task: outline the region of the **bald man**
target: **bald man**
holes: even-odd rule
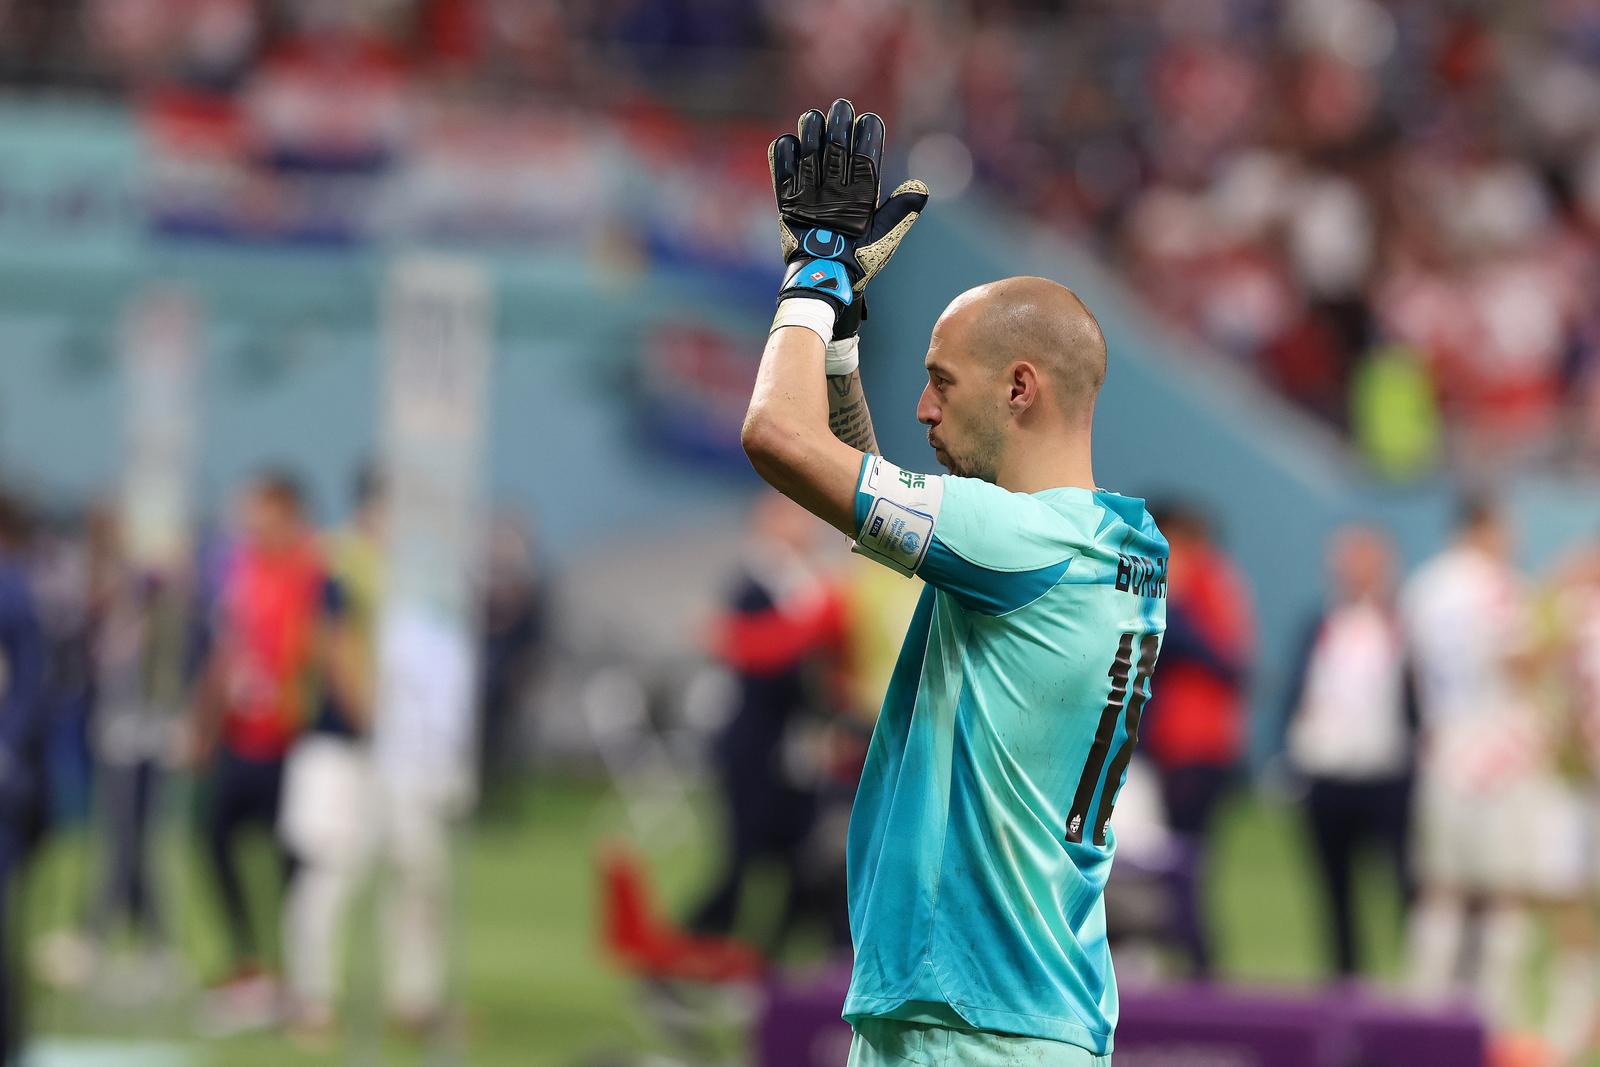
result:
[[[856,1029],[849,1065],[1084,1065],[1109,1063],[1118,1000],[1106,938],[1103,894],[1116,842],[1108,823],[1137,733],[1165,623],[1166,544],[1141,501],[1096,489],[1090,453],[1093,410],[1107,367],[1104,340],[1093,316],[1070,290],[1043,278],[1010,278],[962,293],[935,323],[924,363],[929,377],[916,411],[947,477],[904,470],[877,455],[858,372],[836,373],[840,346],[855,347],[853,306],[884,261],[868,239],[891,229],[868,217],[856,245],[814,236],[824,221],[793,207],[790,148],[774,143],[774,172],[784,229],[808,234],[789,254],[790,267],[744,426],[742,440],[753,466],[769,483],[855,540],[855,551],[925,584],[880,712],[851,819],[847,885],[856,961],[843,1014]],[[806,247],[835,252],[848,288],[811,290],[803,279],[830,275],[829,263],[806,259]],[[851,145],[829,112],[823,144]]]

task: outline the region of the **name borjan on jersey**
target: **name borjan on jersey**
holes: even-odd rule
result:
[[[1166,557],[1152,558],[1119,554],[1116,582],[1116,590],[1130,592],[1139,596],[1165,599],[1167,591],[1167,571],[1168,561]]]

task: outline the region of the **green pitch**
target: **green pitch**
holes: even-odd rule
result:
[[[604,1053],[661,1047],[642,1020],[636,988],[598,953],[594,856],[601,842],[624,829],[620,807],[604,788],[588,782],[546,781],[529,791],[518,811],[500,824],[471,830],[462,844],[464,877],[458,919],[463,945],[459,981],[467,1062],[488,1067],[581,1067]],[[1309,855],[1294,810],[1241,800],[1229,809],[1222,831],[1211,905],[1218,928],[1220,965],[1229,977],[1257,983],[1302,984],[1319,977],[1322,955],[1315,924],[1316,888],[1308,879]],[[350,1039],[358,1046],[312,1055],[271,1034],[203,1042],[193,1036],[191,1007],[173,1003],[113,1009],[78,996],[35,990],[29,1006],[35,1032],[55,1038],[47,1067],[71,1067],[72,1041],[126,1038],[187,1048],[193,1066],[274,1067],[285,1062],[417,1064],[444,1062],[395,1037],[378,1037],[375,1023],[359,1024]],[[215,907],[186,841],[166,840],[162,861],[176,891],[170,904],[183,953],[200,975],[214,974],[221,961]],[[28,925],[35,931],[58,926],[78,905],[86,862],[83,842],[69,839],[52,846],[33,867],[26,897]],[[676,845],[650,851],[651,871],[670,910],[681,912],[709,874],[708,813],[685,813],[686,836]],[[1380,977],[1393,974],[1399,941],[1394,902],[1374,877],[1365,887],[1379,903],[1367,911],[1366,943]],[[368,986],[379,969],[369,922],[356,935],[349,966],[356,985]],[[357,996],[355,1011],[369,1021],[376,1015],[372,999]],[[267,885],[271,869],[262,853],[256,866],[257,885]]]

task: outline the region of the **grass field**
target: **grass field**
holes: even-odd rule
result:
[[[650,1049],[652,1037],[638,1024],[634,988],[598,954],[593,857],[601,843],[623,829],[620,807],[602,786],[579,781],[549,781],[528,792],[519,814],[502,824],[472,830],[464,843],[459,977],[468,1063],[494,1067],[576,1067],[605,1049]],[[1231,806],[1223,827],[1212,899],[1222,969],[1231,978],[1255,983],[1302,984],[1317,980],[1321,956],[1316,936],[1314,887],[1308,882],[1304,844],[1294,810],[1243,799]],[[272,1035],[197,1042],[188,1021],[193,1012],[180,1001],[115,1009],[90,998],[36,991],[29,1010],[35,1033],[183,1042],[190,1050],[189,1063],[265,1067],[285,1062],[427,1064],[435,1059],[402,1042],[352,1038],[354,1048],[311,1055]],[[214,973],[221,961],[215,910],[184,841],[169,840],[162,860],[174,886],[170,906],[183,953],[199,975]],[[62,923],[81,899],[86,852],[80,839],[54,844],[34,867],[26,896],[28,925],[36,931]],[[687,831],[677,845],[650,849],[652,872],[668,905],[681,909],[707,875],[710,860],[705,812],[686,813]],[[1380,978],[1393,972],[1398,940],[1393,902],[1374,881],[1378,906],[1368,911],[1367,941]],[[351,967],[361,985],[379,968],[370,933],[351,948]],[[264,853],[255,866],[259,884],[269,881]]]

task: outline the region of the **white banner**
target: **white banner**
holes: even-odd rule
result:
[[[184,293],[174,290],[153,290],[136,299],[124,313],[120,346],[127,399],[124,429],[126,462],[122,487],[121,513],[127,554],[137,570],[170,576],[187,567],[189,547],[191,492],[197,430],[198,324],[194,305]]]
[[[467,804],[474,788],[479,614],[473,579],[482,541],[484,444],[492,331],[491,293],[487,271],[475,261],[437,256],[416,256],[399,260],[390,271],[385,302],[382,463],[388,504],[386,588],[378,641],[378,711],[374,725],[375,747],[382,770],[398,788],[432,792],[442,802]]]

